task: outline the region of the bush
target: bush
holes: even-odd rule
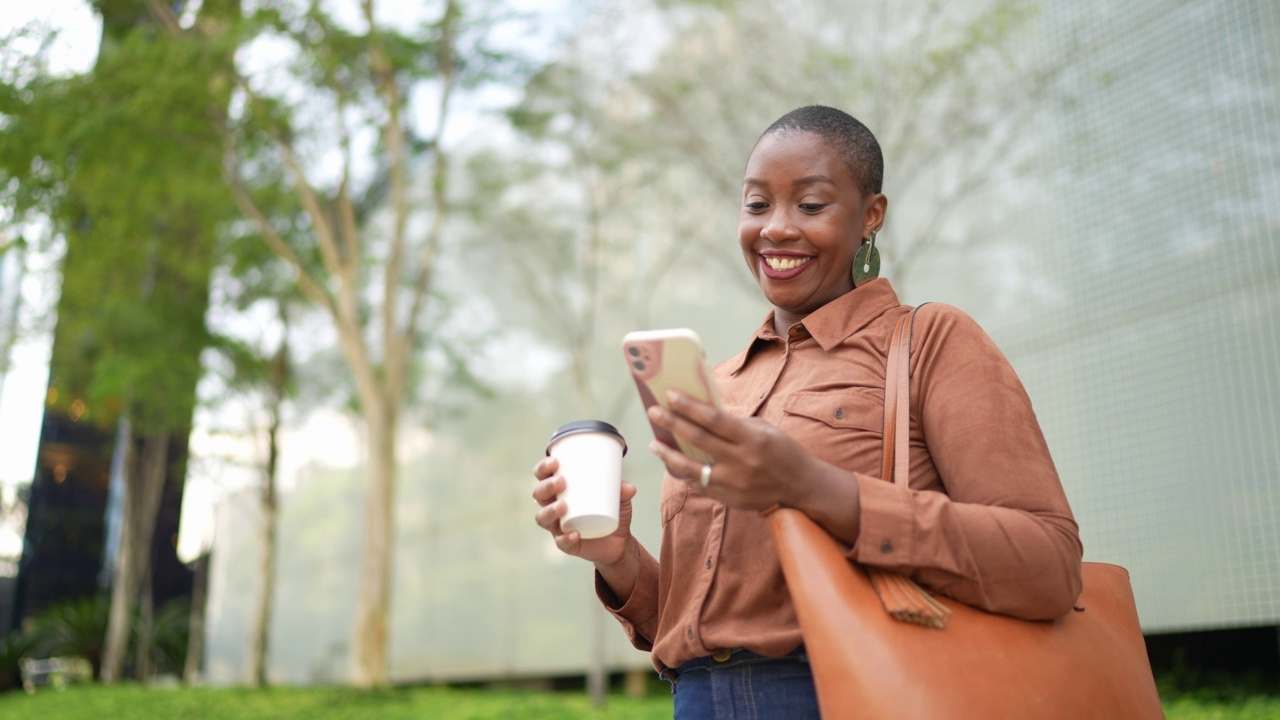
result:
[[[30,632],[36,645],[35,651],[40,657],[60,656],[85,658],[90,662],[95,678],[99,673],[107,621],[108,603],[105,595],[60,603],[45,610],[30,621]]]
[[[20,660],[31,655],[36,648],[36,641],[34,637],[20,630],[10,632],[7,636],[0,637],[0,693],[21,687]]]

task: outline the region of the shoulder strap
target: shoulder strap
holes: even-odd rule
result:
[[[881,478],[905,488],[909,487],[910,373],[910,348],[914,318],[921,305],[904,314],[897,322],[891,336],[886,371],[884,420],[883,425],[883,454]],[[895,619],[941,629],[945,626],[951,610],[935,600],[912,580],[904,575],[872,567],[866,567],[874,588],[886,610]]]
[[[914,319],[922,304],[903,315],[897,322],[891,336],[886,370],[885,393],[885,407],[883,425],[883,451],[881,475],[883,479],[905,487],[909,484],[910,375],[910,348]]]

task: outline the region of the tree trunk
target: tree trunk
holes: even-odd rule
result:
[[[360,688],[379,688],[389,686],[387,666],[387,622],[394,529],[393,503],[396,466],[396,422],[398,409],[392,401],[381,399],[366,406],[367,439],[368,455],[366,470],[362,540],[362,565],[352,648],[352,683]]]
[[[146,568],[138,592],[138,611],[135,625],[136,629],[134,677],[138,682],[145,682],[151,679],[153,674],[152,651],[154,632],[154,602],[151,563],[147,561]],[[151,543],[147,543],[149,556]]]
[[[206,602],[207,574],[210,553],[206,550],[195,560],[192,596],[189,620],[188,642],[183,677],[187,686],[197,683],[202,662]]]
[[[277,498],[277,473],[279,453],[279,436],[282,409],[288,377],[288,353],[287,338],[288,326],[286,321],[284,337],[272,361],[270,376],[270,394],[267,461],[264,470],[264,482],[261,500],[261,519],[262,553],[259,583],[260,590],[251,633],[250,670],[250,684],[254,687],[265,687],[268,683],[269,638],[271,623],[271,612],[274,598],[278,519]]]
[[[157,513],[167,473],[170,432],[162,431],[143,438],[140,456],[134,459],[133,439],[126,442],[125,485],[120,546],[113,572],[111,602],[104,646],[101,679],[105,684],[121,680],[140,584],[149,567]],[[130,430],[126,436],[133,438]]]

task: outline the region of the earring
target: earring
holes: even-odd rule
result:
[[[864,241],[855,254],[852,270],[852,279],[855,287],[859,286],[870,280],[878,277],[880,270],[880,258],[879,253],[875,246],[875,240],[877,231],[872,230],[869,241]]]

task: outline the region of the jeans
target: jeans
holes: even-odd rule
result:
[[[804,647],[788,655],[778,658],[770,658],[744,650],[735,650],[729,658],[722,662],[709,657],[699,658],[686,662],[674,671],[665,671],[664,675],[672,684],[675,720],[802,720],[806,718],[819,719],[816,691]]]

